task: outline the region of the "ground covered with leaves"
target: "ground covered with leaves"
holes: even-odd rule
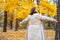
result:
[[[26,38],[26,29],[22,29],[22,30],[15,31],[11,30],[9,30],[6,32],[0,32],[0,40],[26,40],[27,36]],[[45,30],[47,38],[47,40],[54,40],[55,35],[54,37],[55,34],[55,31],[51,29],[47,30]]]

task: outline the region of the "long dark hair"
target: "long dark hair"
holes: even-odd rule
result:
[[[37,13],[36,10],[36,8],[34,6],[31,10],[30,15],[34,15],[33,14]]]

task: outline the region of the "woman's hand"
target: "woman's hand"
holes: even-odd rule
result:
[[[55,18],[54,22],[57,23],[58,22]]]
[[[18,24],[23,24],[21,22]]]

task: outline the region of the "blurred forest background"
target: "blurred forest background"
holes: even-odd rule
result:
[[[27,28],[27,24],[20,25],[19,22],[21,21],[29,15],[31,8],[36,7],[36,9],[40,12],[38,13],[42,13],[42,15],[48,16],[54,18],[55,18],[57,14],[56,9],[57,11],[56,5],[57,7],[56,0],[0,0],[0,36],[1,34],[0,39],[3,40],[10,40],[8,39],[12,40],[19,40],[17,39],[21,40],[25,40],[26,36],[25,38],[26,34],[27,29],[26,31]],[[47,40],[54,40],[55,34],[55,30],[54,32],[56,23],[48,21],[44,21],[44,26],[47,37]],[[12,39],[12,38],[13,38],[14,39]]]

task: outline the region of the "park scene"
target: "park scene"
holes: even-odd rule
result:
[[[26,38],[27,34],[27,26],[28,28],[27,23],[23,24],[20,24],[20,22],[26,18],[30,13],[31,10],[34,6],[38,11],[38,12],[45,16],[53,18],[57,20],[58,22],[59,20],[59,15],[56,13],[59,13],[59,11],[56,11],[60,8],[58,6],[57,8],[57,3],[59,5],[57,1],[58,0],[0,0],[0,40],[27,40],[27,36]],[[55,22],[47,21],[42,22],[44,23],[44,30],[46,35],[46,39],[49,40],[55,40],[56,32],[56,23]],[[58,15],[58,19],[57,17]],[[34,21],[33,19],[32,21]],[[59,0],[59,2],[60,2],[60,1]]]

